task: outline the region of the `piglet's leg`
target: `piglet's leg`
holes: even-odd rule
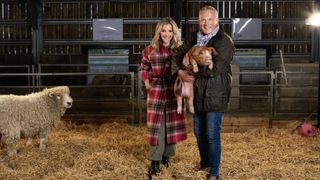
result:
[[[174,86],[174,93],[176,97],[177,103],[177,113],[180,114],[182,113],[182,80],[179,75],[176,79]],[[179,70],[178,73],[178,74],[182,73],[181,71],[183,70]]]
[[[177,113],[180,114],[182,113],[182,97],[180,96],[176,96],[177,102]]]
[[[189,108],[190,113],[194,113],[193,101],[194,97],[193,92],[193,83],[194,81],[193,80],[188,82],[187,81],[183,81],[182,86],[182,97],[187,99],[187,101]]]
[[[194,98],[193,90],[193,86],[190,86],[190,90],[189,88],[190,92],[189,93],[188,104],[189,108],[189,112],[193,114],[195,113],[193,102]]]

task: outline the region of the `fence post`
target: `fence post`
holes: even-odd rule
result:
[[[271,80],[270,83],[270,92],[271,92],[270,96],[271,100],[270,104],[271,110],[271,117],[269,119],[269,128],[272,128],[272,120],[275,116],[275,111],[276,107],[275,109],[276,103],[276,84],[277,74],[275,70],[274,71],[270,71]]]
[[[142,121],[142,106],[141,102],[142,94],[141,96],[142,88],[142,80],[139,68],[138,71],[138,72],[137,76],[138,74],[137,78],[138,76],[137,82],[138,80],[138,95],[137,99],[138,109],[138,113],[139,125],[141,125]]]
[[[134,124],[135,120],[135,106],[134,108],[135,102],[134,104],[135,100],[134,95],[135,95],[134,86],[135,88],[134,77],[134,72],[130,72],[131,84],[131,93],[130,98],[131,108],[131,112],[132,124]]]

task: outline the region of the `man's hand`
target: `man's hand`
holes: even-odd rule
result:
[[[208,67],[211,71],[213,68],[213,61],[211,57],[207,57],[205,60],[206,64],[208,64]]]

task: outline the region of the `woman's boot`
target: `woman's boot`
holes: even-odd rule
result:
[[[156,176],[158,172],[159,174],[160,170],[160,165],[159,161],[153,161],[152,159],[150,170],[149,169],[149,174],[150,176],[155,175]]]
[[[164,166],[168,168],[169,167],[169,163],[170,161],[169,157],[165,156],[162,156],[162,158],[161,162]]]

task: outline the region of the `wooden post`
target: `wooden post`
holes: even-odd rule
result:
[[[318,99],[317,116],[317,123],[318,129],[320,126],[320,90],[320,54],[319,50],[320,46],[320,26],[316,26],[318,27],[315,27],[312,35],[312,58],[314,61],[318,61],[319,66],[318,71]],[[316,0],[315,3],[315,12],[320,12],[320,0]]]
[[[34,64],[36,68],[39,63],[40,63],[40,59],[42,52],[42,46],[43,48],[42,39],[43,35],[42,34],[42,2],[39,0],[27,0],[27,7],[29,18],[31,22],[31,31],[32,41],[33,61]]]

